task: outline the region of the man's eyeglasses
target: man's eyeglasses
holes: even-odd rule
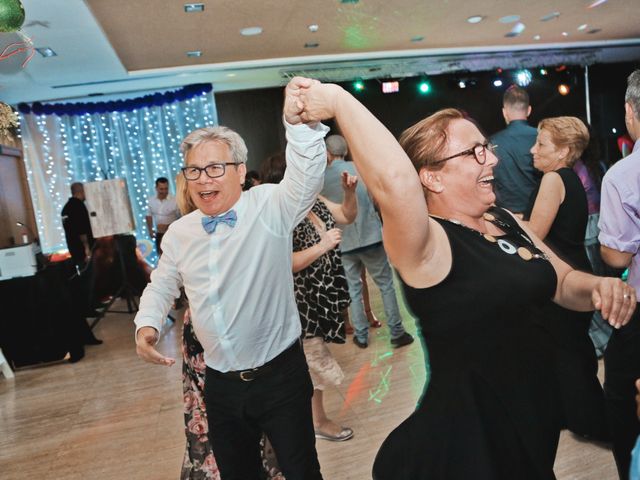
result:
[[[210,178],[217,178],[223,176],[227,165],[240,165],[234,162],[227,162],[223,163],[213,163],[201,168],[201,167],[192,166],[182,167],[181,170],[185,179],[189,181],[194,181],[198,180],[203,172]]]
[[[461,152],[437,161],[436,161],[431,164],[437,164],[462,156],[473,155],[473,156],[478,164],[483,165],[486,163],[486,154],[487,150],[493,153],[497,146],[488,142],[477,145],[471,148]]]

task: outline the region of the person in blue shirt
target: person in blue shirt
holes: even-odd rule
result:
[[[490,140],[496,147],[494,152],[499,161],[493,172],[495,178],[494,189],[496,196],[496,204],[517,214],[523,213],[528,206],[532,194],[540,180],[540,175],[533,166],[533,160],[530,151],[535,142],[537,135],[537,130],[526,122],[531,112],[527,91],[513,84],[504,93],[502,111],[507,127],[503,130],[493,135]]]

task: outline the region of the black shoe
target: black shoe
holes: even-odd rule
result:
[[[87,345],[99,345],[103,343],[103,341],[93,336],[92,337],[84,341],[84,344]]]
[[[362,349],[366,349],[368,346],[368,342],[366,341],[360,341],[354,334],[353,339],[353,343],[358,347]]]
[[[79,361],[85,356],[85,352],[83,347],[79,347],[77,348],[73,348],[73,349],[69,351],[70,356],[68,361],[71,363],[75,363]]]
[[[414,339],[409,333],[405,332],[402,335],[396,338],[391,338],[390,342],[394,348],[399,348],[410,344],[413,343]]]

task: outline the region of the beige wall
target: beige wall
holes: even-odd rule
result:
[[[0,248],[22,243],[22,236],[25,232],[32,242],[31,234],[23,228],[16,226],[15,222],[19,221],[27,224],[32,232],[36,232],[35,218],[28,185],[21,150],[0,145]]]

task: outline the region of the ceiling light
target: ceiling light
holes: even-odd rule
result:
[[[520,21],[520,16],[518,15],[507,15],[509,16],[504,16],[499,19],[499,22],[505,24],[516,22]]]
[[[202,55],[202,51],[198,50],[193,50],[195,51],[187,51],[186,54],[189,57],[201,57]]]
[[[426,80],[422,80],[418,85],[418,91],[422,94],[427,94],[431,91],[431,87],[429,82]]]
[[[533,38],[534,40],[539,41],[541,38],[541,36],[539,35],[535,35]]]
[[[319,25],[317,24],[312,24],[308,25],[308,30],[313,33],[317,32],[319,29]]]
[[[512,37],[516,37],[520,35],[525,29],[526,27],[523,23],[519,22],[515,24],[511,30],[511,31],[504,35],[508,38]]]
[[[315,42],[308,42],[304,44],[304,48],[317,48],[319,45],[319,43]]]
[[[204,10],[204,4],[202,3],[187,3],[185,4],[184,5],[184,11],[187,13],[196,13],[203,12]]]
[[[236,73],[228,73],[226,76],[230,78],[235,77],[236,75]]]
[[[250,27],[244,28],[240,30],[240,34],[244,36],[253,36],[261,34],[263,31],[262,27],[256,26],[254,27]]]
[[[515,82],[521,87],[525,87],[529,85],[531,83],[532,79],[532,75],[530,71],[526,69],[524,69],[515,72],[514,77]]]
[[[583,24],[578,27],[577,28],[578,31],[583,31],[587,29],[588,27],[588,25],[587,24]]]
[[[467,22],[471,24],[475,24],[480,23],[483,19],[484,21],[485,16],[479,15],[474,15],[467,18]]]
[[[57,56],[56,52],[51,49],[52,48],[46,47],[40,47],[42,48],[37,48],[35,49],[41,56],[46,58],[49,57]]]
[[[596,0],[592,2],[587,8],[594,8],[599,6],[607,2],[607,0]]]
[[[540,18],[540,21],[545,22],[553,20],[559,17],[560,16],[560,12],[552,12]]]
[[[424,36],[415,36],[410,39],[410,41],[415,43],[420,42],[424,40]]]
[[[501,87],[503,84],[503,80],[498,78],[493,80],[493,85],[496,87]]]
[[[465,89],[467,85],[465,80],[459,80],[457,84],[460,89]]]

